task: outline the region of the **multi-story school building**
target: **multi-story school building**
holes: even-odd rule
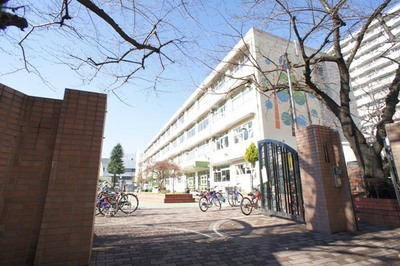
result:
[[[146,163],[171,159],[182,168],[184,175],[173,180],[173,191],[184,191],[186,187],[198,190],[204,190],[218,186],[230,187],[238,186],[244,191],[249,191],[258,184],[257,171],[252,171],[252,167],[244,158],[245,150],[252,142],[256,144],[259,140],[270,139],[281,141],[296,149],[295,130],[311,124],[324,124],[326,111],[313,95],[295,90],[291,97],[290,91],[302,74],[285,69],[285,58],[292,63],[300,63],[296,43],[257,29],[252,28],[230,52],[170,119],[146,147],[137,154],[137,174],[144,170]],[[317,79],[323,83],[327,71],[324,63],[316,66]],[[272,85],[280,87],[278,91],[266,91]],[[172,180],[166,187],[172,191]],[[276,71],[277,65],[282,71]]]

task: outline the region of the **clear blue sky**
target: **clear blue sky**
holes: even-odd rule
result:
[[[12,35],[18,41],[18,35],[22,36],[18,29],[9,29],[6,33],[0,32],[1,46],[0,82],[6,85],[29,95],[50,98],[62,99],[65,88],[107,93],[109,95],[103,146],[102,157],[109,157],[112,149],[117,143],[121,144],[125,153],[135,153],[139,149],[144,148],[159,131],[209,73],[216,64],[215,58],[224,56],[239,39],[239,33],[234,31],[232,27],[244,34],[249,30],[250,26],[258,26],[255,21],[250,21],[251,16],[247,17],[245,25],[239,21],[228,17],[234,13],[240,11],[240,0],[227,0],[223,1],[203,0],[203,5],[191,6],[190,11],[193,17],[174,15],[171,21],[177,27],[170,30],[185,36],[190,42],[185,46],[192,48],[187,50],[188,54],[209,64],[208,68],[205,64],[190,58],[176,57],[175,53],[169,54],[177,63],[168,65],[164,74],[165,79],[157,85],[157,92],[151,88],[151,83],[138,79],[121,87],[115,91],[119,99],[103,85],[108,81],[104,77],[100,78],[89,84],[83,84],[81,77],[65,65],[61,64],[51,56],[58,55],[56,49],[63,49],[63,45],[72,46],[71,41],[41,29],[41,37],[30,38],[28,44],[35,49],[41,49],[50,53],[28,53],[29,58],[41,72],[42,78],[26,71],[14,71],[23,67],[23,62],[20,49],[16,46],[10,54],[8,49],[13,43]],[[268,27],[263,24],[263,29],[282,36],[282,28],[276,24]],[[142,72],[138,77],[154,80],[154,76],[150,66],[146,72]],[[41,3],[34,1],[37,9]],[[75,18],[69,23],[73,24],[79,18]],[[372,3],[377,1],[368,0]]]

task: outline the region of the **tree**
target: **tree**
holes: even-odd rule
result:
[[[351,111],[351,96],[352,90],[351,85],[350,72],[355,56],[359,54],[366,33],[373,21],[379,21],[385,31],[387,41],[393,43],[392,47],[399,44],[399,39],[386,23],[385,19],[388,14],[384,12],[396,1],[386,0],[374,5],[359,1],[348,1],[344,0],[334,1],[292,1],[277,0],[273,1],[252,1],[251,12],[247,12],[248,16],[258,16],[258,11],[263,10],[261,16],[265,24],[279,22],[280,27],[287,26],[288,38],[295,38],[298,44],[299,53],[303,63],[295,65],[288,62],[287,67],[291,69],[300,69],[303,74],[303,79],[296,82],[294,89],[311,93],[321,101],[336,117],[345,136],[355,154],[358,163],[363,173],[364,179],[369,185],[383,185],[387,184],[384,173],[381,152],[383,148],[383,141],[386,136],[385,125],[393,122],[393,117],[396,111],[400,88],[400,65],[398,53],[389,54],[387,50],[382,52],[381,57],[387,59],[387,63],[394,65],[396,69],[395,76],[391,83],[386,84],[387,92],[379,122],[375,123],[375,137],[374,141],[368,141],[359,127]],[[316,79],[317,65],[326,63],[336,68],[339,75],[335,83],[339,85],[338,100],[331,96]],[[341,44],[343,37],[351,37],[354,43],[350,51],[344,51]],[[272,90],[281,89],[283,85],[275,86],[264,86],[260,84],[263,90]],[[276,62],[277,71],[282,71],[282,66]],[[317,47],[312,51],[308,50],[307,46]],[[328,53],[324,53],[328,48],[332,50]],[[376,191],[372,187],[369,192]],[[269,13],[265,13],[268,9]]]
[[[145,170],[146,173],[156,179],[159,189],[160,190],[165,190],[166,188],[165,184],[167,178],[174,178],[180,175],[181,174],[181,170],[179,166],[172,161],[168,160],[165,160],[161,161],[157,161],[153,163],[149,164]]]
[[[6,3],[10,0],[0,0],[0,29],[4,30],[8,27],[12,27],[13,26],[18,28],[21,30],[23,30],[28,27],[28,23],[26,19],[15,14],[19,9],[23,9],[24,7],[23,6],[13,7],[7,7]]]
[[[255,144],[252,142],[246,150],[244,156],[245,161],[250,162],[253,168],[254,168],[256,160],[257,162],[258,160],[258,150]]]
[[[258,161],[258,150],[255,144],[252,142],[246,149],[244,156],[245,161],[249,162],[250,163],[252,168],[251,171],[251,185],[253,188],[253,177],[255,165],[255,162]]]
[[[113,183],[113,187],[115,187],[116,180],[116,176],[125,172],[125,169],[124,164],[122,159],[124,156],[124,154],[122,146],[118,143],[113,149],[111,153],[110,160],[109,165],[108,163],[107,171],[112,174],[113,174],[112,183]]]
[[[17,58],[23,58],[24,69],[30,73],[36,73],[46,83],[45,79],[35,56],[39,53],[46,58],[47,64],[51,62],[67,66],[78,74],[86,85],[97,79],[101,79],[114,89],[119,87],[134,79],[147,79],[143,75],[145,67],[152,77],[161,75],[168,65],[175,63],[176,59],[169,56],[184,53],[180,46],[183,41],[182,33],[170,22],[179,14],[184,15],[187,11],[187,2],[170,0],[162,4],[157,1],[102,1],[80,0],[75,1],[57,0],[42,2],[26,0],[22,1],[15,1],[1,0],[0,5],[0,36],[5,37],[8,42],[2,43],[0,50],[8,53],[18,54],[11,49],[19,51]],[[15,66],[16,70],[8,69],[9,73],[22,70],[19,66]],[[38,39],[46,45],[42,48],[36,43]],[[18,28],[24,32],[14,32],[13,28]],[[12,48],[7,48],[10,43]]]

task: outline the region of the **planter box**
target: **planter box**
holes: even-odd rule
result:
[[[165,194],[164,203],[182,203],[195,202],[195,199],[194,199],[192,194],[188,193],[186,194]]]

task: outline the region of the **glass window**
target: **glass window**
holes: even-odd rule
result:
[[[232,106],[233,110],[237,108],[239,108],[243,106],[246,102],[250,100],[251,96],[250,90],[251,91],[252,91],[252,87],[248,87],[250,86],[246,87],[245,87],[240,91],[232,97]]]
[[[249,122],[244,124],[234,129],[234,142],[235,144],[249,139],[253,137],[253,122],[251,121]]]
[[[179,138],[179,142],[180,144],[184,143],[185,139],[185,135],[183,133]]]
[[[198,132],[200,132],[208,127],[209,123],[208,117],[205,118],[201,121],[198,123]]]
[[[225,134],[221,136],[215,140],[216,150],[220,150],[225,148],[229,146],[228,134],[226,132]]]
[[[225,105],[220,106],[218,109],[217,109],[213,115],[214,121],[216,121],[223,118],[225,115]]]
[[[193,126],[187,133],[187,139],[188,139],[194,136],[196,132],[195,126]]]
[[[230,181],[230,174],[229,165],[225,166],[219,167],[215,167],[214,170],[214,182],[221,182]]]

